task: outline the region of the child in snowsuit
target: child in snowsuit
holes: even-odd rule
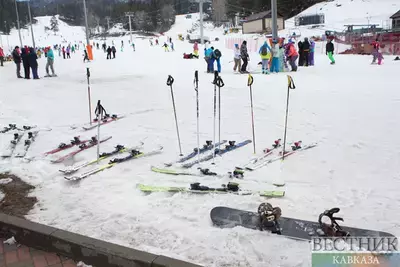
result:
[[[315,44],[314,40],[311,40],[310,43],[310,47],[309,60],[309,64],[310,66],[314,66],[314,60],[315,48]]]
[[[240,48],[238,44],[235,44],[234,53],[234,67],[233,69],[236,73],[236,69],[239,73],[241,70],[241,55]]]
[[[164,47],[165,52],[169,52],[168,44],[167,43],[163,43],[165,44],[161,47]]]
[[[279,49],[278,45],[276,41],[274,41],[272,49],[271,48],[272,54],[272,60],[271,69],[271,73],[274,72],[278,73],[279,71],[280,66],[279,61],[279,57],[280,57],[279,53]]]
[[[332,40],[329,39],[326,45],[326,56],[327,54],[331,62],[330,64],[332,65],[335,64],[335,60],[333,56],[334,50],[334,43],[333,45]]]
[[[268,74],[269,72],[269,61],[271,58],[271,49],[267,42],[263,42],[265,43],[260,47],[259,52],[262,62],[262,73],[264,74]]]

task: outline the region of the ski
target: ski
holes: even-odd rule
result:
[[[50,161],[53,163],[60,163],[66,160],[71,158],[77,154],[85,150],[95,146],[97,145],[98,141],[96,138],[97,137],[92,137],[92,139],[90,142],[79,145],[79,149],[68,154],[55,160]],[[106,138],[101,140],[100,143],[106,142],[107,141],[113,137],[110,136]]]
[[[100,122],[100,126],[119,120],[125,117],[124,115],[120,116],[115,115],[111,115],[111,116],[105,118]],[[85,131],[94,129],[98,126],[98,122],[94,120],[93,124],[90,126],[86,126],[82,127]]]
[[[16,124],[10,124],[6,127],[3,127],[3,130],[0,131],[0,133],[6,133],[12,130],[17,130]]]
[[[237,144],[236,145],[234,141],[229,141],[229,144],[225,146],[225,148],[218,150],[217,148],[214,152],[216,157],[217,156],[221,156],[229,152],[237,149],[251,143],[253,141],[249,140],[246,140],[242,142]],[[211,154],[204,157],[199,160],[198,160],[184,164],[181,166],[184,168],[190,168],[197,164],[201,162],[204,162],[210,160],[214,157],[213,153],[211,153]]]
[[[271,148],[267,148],[263,150],[264,154],[265,155],[259,156],[261,157],[251,159],[248,163],[240,167],[235,167],[238,169],[245,169],[245,168],[255,164],[259,163],[264,160],[271,155],[274,151],[275,150],[281,146],[280,141],[281,143],[281,139],[278,139],[274,141],[274,143]]]
[[[91,140],[85,140],[81,141],[80,138],[80,136],[75,136],[73,140],[70,141],[70,144],[61,143],[58,147],[58,148],[52,150],[45,153],[44,154],[45,156],[53,154],[55,154],[62,151],[73,147],[74,146],[89,142]]]
[[[278,157],[265,161],[251,167],[246,167],[246,170],[253,171],[261,168],[269,164],[279,160],[283,159],[283,156],[281,152],[280,155]],[[315,147],[319,144],[315,143],[313,143],[308,145],[307,145],[297,149],[290,151],[286,151],[285,154],[285,158],[296,153],[297,152],[307,150]]]
[[[20,158],[25,157],[25,156],[31,145],[35,140],[36,136],[38,135],[39,131],[36,131],[32,132],[28,132],[28,136],[26,140],[25,140],[23,145],[16,153],[15,157]]]
[[[185,187],[176,187],[160,186],[156,186],[140,184],[137,185],[138,189],[145,193],[162,192],[170,192],[174,193],[181,192],[201,194],[207,194],[211,193],[222,194],[250,195],[255,194],[264,197],[282,197],[285,195],[285,191],[255,191],[243,190],[239,189],[239,185],[236,183],[229,183],[226,185],[224,185],[220,188],[213,188],[205,186],[200,185],[200,183],[192,183],[189,188]]]
[[[142,143],[138,146],[130,148],[125,148],[125,147],[121,145],[117,145],[113,151],[107,153],[103,153],[99,155],[99,160],[95,159],[96,160],[89,161],[79,165],[73,166],[72,167],[60,170],[59,171],[67,175],[70,175],[76,172],[85,167],[92,165],[96,163],[112,156],[120,153],[129,152],[136,149],[140,149],[143,145],[145,143],[141,142]]]
[[[182,158],[175,162],[178,163],[182,163],[197,156],[198,155],[197,148],[192,149],[194,150],[193,152]],[[206,145],[205,143],[201,149],[200,147],[199,154],[202,154],[213,149],[214,148],[214,144],[213,146],[212,141],[206,141]],[[227,142],[227,140],[222,140],[222,141],[215,144],[215,147],[217,147]],[[175,163],[164,163],[165,166],[169,167],[173,165]]]
[[[211,176],[217,177],[221,178],[226,176],[222,175],[212,172],[208,169],[198,168],[198,172],[192,172],[170,169],[151,166],[151,171],[158,173],[170,175],[174,175],[176,176],[180,175],[185,176],[200,176],[198,177]]]
[[[23,137],[24,133],[20,134],[22,133],[15,132],[17,133],[14,133],[12,139],[7,147],[3,151],[1,156],[5,158],[6,157],[11,157],[17,145]]]
[[[116,165],[127,161],[144,157],[155,155],[161,153],[163,149],[163,147],[161,147],[157,149],[146,153],[135,150],[130,151],[131,154],[128,156],[123,158],[119,158],[111,159],[109,163],[97,168],[90,170],[79,175],[67,177],[63,177],[67,180],[72,181],[76,181],[81,180],[95,174],[107,169],[111,168]]]

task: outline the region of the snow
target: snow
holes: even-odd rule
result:
[[[0,202],[4,199],[5,195],[1,190],[0,193]]]
[[[28,153],[28,157],[37,157],[31,163],[17,159],[0,159],[0,172],[9,171],[37,187],[32,193],[40,201],[29,214],[28,219],[99,239],[208,266],[310,266],[309,244],[243,228],[221,229],[212,226],[209,217],[210,210],[217,205],[255,211],[260,203],[267,201],[282,208],[283,216],[314,220],[326,209],[339,206],[346,225],[389,232],[400,236],[398,208],[400,204],[397,189],[400,185],[400,144],[396,142],[399,132],[397,116],[400,94],[396,80],[392,78],[398,73],[398,63],[388,56],[382,66],[370,65],[371,57],[339,54],[336,58],[338,64],[332,67],[324,54],[316,53],[316,67],[302,68],[292,75],[297,88],[291,91],[288,136],[288,141],[302,140],[304,144],[318,142],[318,146],[290,157],[282,164],[278,162],[252,173],[246,171],[244,180],[237,180],[243,189],[258,190],[276,189],[270,184],[278,180],[286,182],[284,199],[267,199],[255,196],[217,195],[200,195],[160,193],[145,195],[136,189],[137,184],[185,186],[197,181],[209,186],[218,186],[230,180],[211,177],[170,176],[150,172],[150,165],[160,165],[179,157],[170,89],[165,83],[169,74],[176,78],[173,87],[183,150],[187,154],[196,146],[196,103],[193,82],[194,71],[199,69],[200,119],[201,143],[213,139],[213,76],[206,74],[204,60],[182,60],[182,54],[192,52],[192,45],[185,42],[175,42],[176,52],[165,53],[161,47],[150,47],[147,40],[135,39],[136,53],[129,48],[117,53],[116,60],[107,60],[102,51],[94,49],[94,62],[83,64],[80,49],[69,61],[56,56],[55,67],[59,78],[45,78],[34,81],[15,78],[15,66],[8,62],[0,72],[2,113],[0,126],[12,123],[37,125],[41,128],[52,127],[52,131],[41,131]],[[164,146],[163,154],[122,163],[77,183],[67,182],[57,170],[74,163],[81,163],[96,157],[96,148],[84,151],[65,164],[52,164],[41,155],[76,136],[87,137],[96,135],[96,130],[85,132],[70,129],[69,125],[88,122],[86,67],[92,72],[90,77],[92,108],[99,99],[109,113],[124,114],[136,113],[101,128],[101,136],[113,135],[112,139],[101,145],[101,151],[108,151],[118,144],[133,146],[145,138],[145,149],[150,150],[160,144]],[[276,74],[268,76],[254,75],[253,88],[257,153],[271,145],[274,140],[282,137],[283,132],[287,86],[286,74]],[[222,40],[212,44],[222,50],[222,77],[226,85],[221,90],[222,138],[239,142],[252,137],[249,92],[246,76],[232,74],[231,51],[225,49]],[[253,157],[251,144],[217,159],[215,168],[207,163],[202,165],[220,173],[232,171],[235,166],[246,162]],[[258,55],[253,53],[251,57],[250,68],[257,69]],[[45,58],[39,60],[39,76],[44,74]],[[185,25],[177,25],[167,35],[186,29]]]
[[[4,184],[2,185],[7,184],[13,181],[11,178],[3,178],[5,179],[0,179],[0,185],[2,184]]]

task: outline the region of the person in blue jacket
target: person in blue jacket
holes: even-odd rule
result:
[[[207,72],[209,73],[213,73],[214,71],[214,64],[215,58],[213,56],[214,51],[214,47],[211,47],[205,51],[205,58],[207,62]]]
[[[54,53],[50,46],[47,52],[47,56],[46,73],[46,77],[56,76],[54,69]],[[51,69],[52,73],[52,75],[50,75],[49,71],[49,67]]]

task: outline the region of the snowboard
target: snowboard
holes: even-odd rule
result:
[[[232,228],[238,226],[256,230],[260,230],[260,223],[259,214],[256,212],[234,209],[226,207],[216,207],[211,210],[210,215],[212,221],[214,225],[223,228]],[[281,235],[291,238],[304,241],[310,241],[314,237],[324,237],[323,235],[317,234],[321,231],[319,222],[316,222],[284,217],[280,217],[278,220],[281,231]],[[372,230],[342,226],[341,226],[343,230],[349,232],[350,236],[359,237],[396,237],[390,233]]]

